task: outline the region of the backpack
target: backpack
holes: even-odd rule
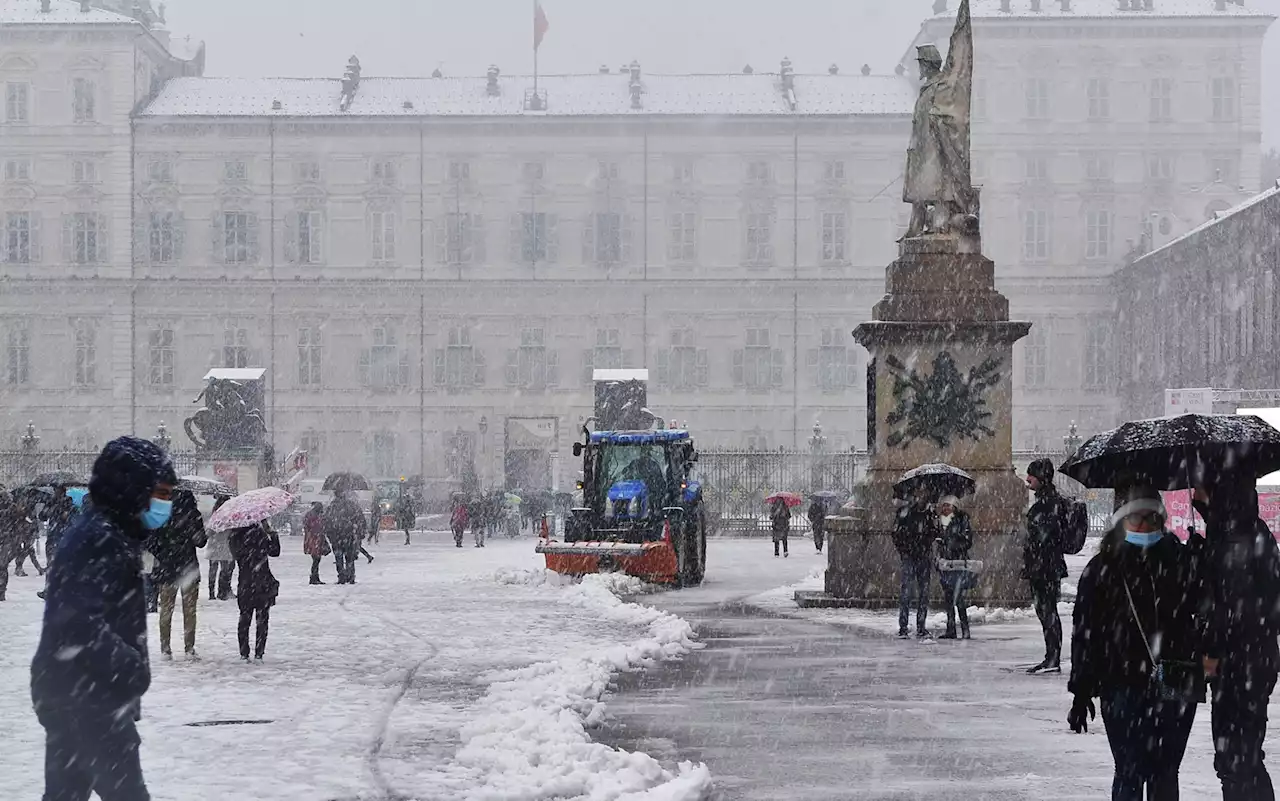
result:
[[[1083,550],[1089,530],[1089,516],[1087,504],[1075,498],[1063,497],[1060,502],[1059,511],[1063,553],[1073,555],[1078,554]]]

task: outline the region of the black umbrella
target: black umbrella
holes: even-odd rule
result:
[[[38,487],[51,487],[88,486],[88,480],[70,471],[64,470],[58,470],[37,475],[28,485]]]
[[[900,499],[912,497],[917,486],[924,486],[934,500],[946,495],[962,496],[972,494],[976,491],[976,483],[973,477],[965,471],[944,463],[925,464],[908,471],[894,484],[894,497]]]
[[[185,476],[180,478],[177,489],[188,491],[196,495],[209,495],[217,497],[235,497],[238,493],[227,484],[221,481],[198,476]]]
[[[1163,490],[1185,489],[1202,483],[1205,477],[1220,473],[1258,477],[1280,470],[1280,431],[1253,415],[1208,415],[1188,414],[1177,417],[1128,422],[1113,430],[1099,434],[1087,440],[1071,458],[1060,467],[1060,472],[1088,487],[1109,488],[1137,479]]]
[[[371,485],[362,475],[352,472],[340,472],[329,475],[323,484],[322,491],[342,492],[361,491],[368,491],[372,489]]]

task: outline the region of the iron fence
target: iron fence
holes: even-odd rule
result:
[[[55,471],[66,471],[87,478],[100,451],[60,450],[56,451],[30,450],[0,450],[0,484],[9,487],[19,486],[29,482],[40,474]],[[178,475],[188,475],[195,473],[197,461],[195,451],[169,451]]]
[[[832,454],[788,451],[699,451],[698,478],[702,482],[704,501],[711,533],[725,535],[765,534],[772,530],[764,499],[776,492],[794,492],[805,496],[825,490],[847,495],[858,477],[859,465],[865,463],[861,455],[849,452]],[[803,507],[792,512],[791,531],[809,531],[809,523]]]

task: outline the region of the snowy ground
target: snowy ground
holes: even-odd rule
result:
[[[706,767],[688,764],[663,766],[644,754],[622,752],[590,741],[588,727],[601,721],[600,698],[617,672],[682,656],[697,646],[686,623],[672,615],[617,599],[640,589],[637,584],[600,577],[578,584],[547,576],[529,538],[457,550],[444,532],[419,535],[408,549],[391,536],[373,549],[374,563],[360,562],[356,587],[335,586],[331,560],[326,567],[328,586],[307,586],[309,559],[301,554],[300,538],[285,539],[285,556],[272,562],[283,591],[273,612],[266,663],[247,666],[237,658],[235,602],[210,602],[202,586],[197,644],[199,662],[159,661],[155,615],[150,616],[154,682],[143,703],[143,763],[156,801],[220,801],[231,797],[267,801],[344,801],[358,799],[647,799],[675,801],[700,797],[710,781]],[[43,734],[29,707],[29,662],[40,628],[39,579],[13,579],[0,613],[0,738],[6,799],[38,799],[42,789]],[[261,720],[259,724],[192,726],[203,722]],[[175,648],[180,652],[180,609],[174,619]]]

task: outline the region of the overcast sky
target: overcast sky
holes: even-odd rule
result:
[[[834,62],[847,72],[868,64],[877,72],[890,72],[931,9],[933,0],[542,0],[551,28],[540,54],[543,73],[590,72],[607,63],[614,69],[637,58],[646,71],[669,73],[738,71],[748,62],[762,71],[776,71],[782,56],[790,56],[799,72],[821,72]],[[366,76],[424,76],[439,66],[446,74],[481,75],[492,62],[511,75],[532,72],[531,37],[533,0],[168,0],[168,21],[175,34],[188,34],[207,43],[209,75],[254,76],[340,77],[348,56],[359,55]],[[1280,146],[1280,25],[1270,30],[1264,74],[1277,76],[1263,87],[1268,141]],[[1250,6],[1280,14],[1280,0],[1246,0]]]

